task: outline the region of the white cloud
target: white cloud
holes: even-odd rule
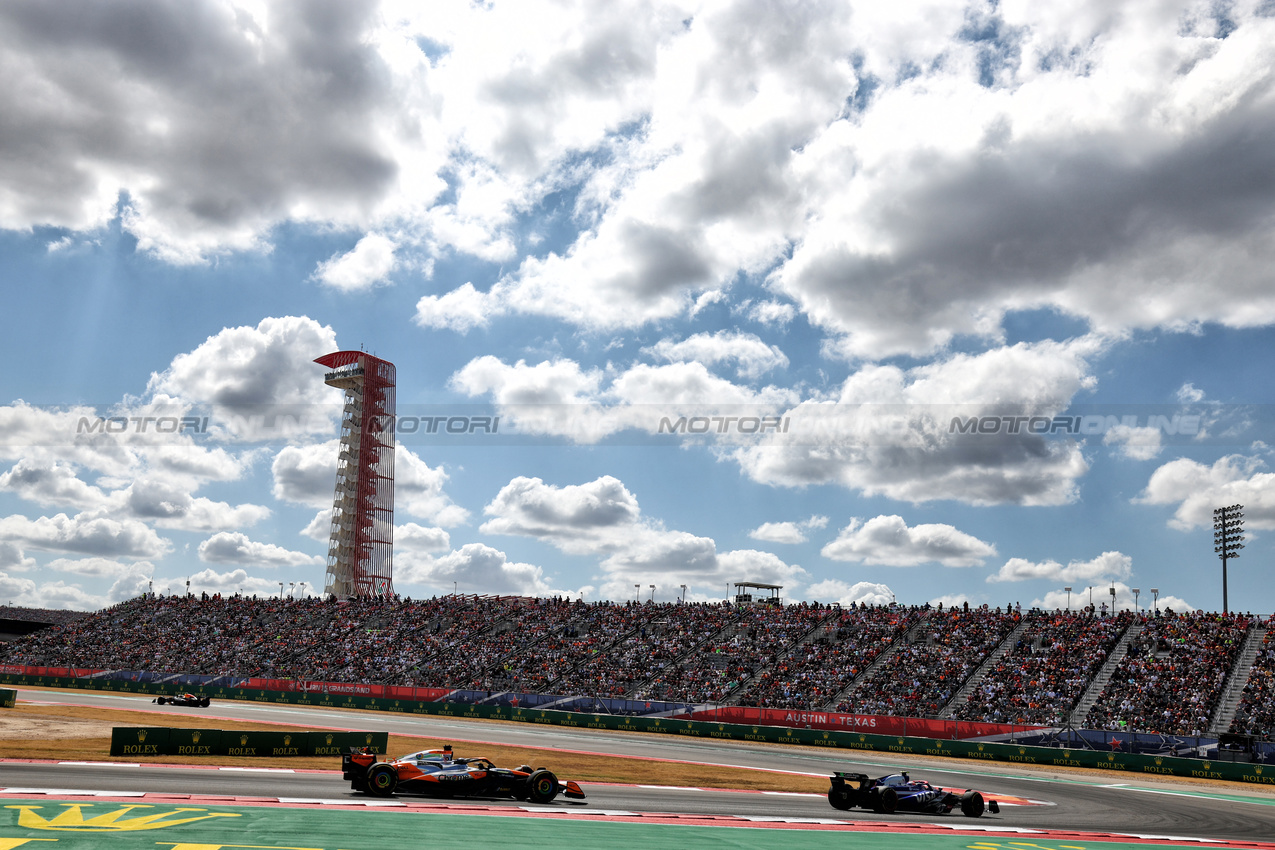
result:
[[[250,540],[246,535],[236,532],[221,532],[200,543],[198,550],[200,559],[207,562],[234,564],[261,567],[278,567],[318,565],[324,563],[324,558],[286,549],[277,545]]]
[[[474,396],[488,395],[499,408],[503,419],[523,433],[566,437],[578,443],[593,443],[611,434],[629,429],[657,433],[662,419],[687,415],[772,415],[782,406],[797,401],[794,391],[769,386],[756,391],[711,374],[701,362],[677,363],[660,366],[637,364],[609,375],[600,369],[584,371],[577,362],[564,358],[532,365],[520,360],[511,366],[490,355],[476,358],[452,376],[450,388]]]
[[[733,362],[739,375],[745,378],[756,378],[773,369],[788,367],[788,357],[776,346],[767,344],[753,334],[723,330],[715,333],[701,333],[693,335],[679,342],[666,337],[642,352],[669,362],[695,361],[709,365]]]
[[[1076,480],[1089,470],[1079,443],[1073,440],[1010,431],[1008,427],[991,434],[961,434],[952,423],[985,416],[1053,416],[1064,411],[1076,394],[1095,386],[1085,359],[1102,348],[1097,340],[1086,339],[1063,343],[1016,344],[973,355],[961,354],[907,370],[894,366],[864,366],[848,376],[835,400],[810,399],[782,413],[791,423],[787,434],[772,434],[732,452],[748,477],[763,483],[788,486],[835,483],[864,493],[917,503],[943,498],[973,504],[1058,505],[1076,499]]]
[[[112,559],[97,557],[81,559],[53,559],[46,564],[44,569],[53,572],[62,572],[91,577],[108,577],[117,578],[132,574],[148,577],[154,573],[154,565],[147,561],[127,563]]]
[[[325,284],[344,291],[355,291],[368,288],[379,282],[383,282],[398,265],[394,254],[396,246],[394,241],[379,233],[371,233],[361,238],[351,251],[341,255],[335,255],[328,260],[320,263],[312,276]]]
[[[401,512],[445,526],[461,525],[468,520],[469,511],[453,503],[451,499],[442,489],[449,477],[442,467],[431,467],[417,455],[401,444],[397,444],[395,455],[395,501],[396,513]]]
[[[417,302],[415,322],[422,327],[438,329],[448,329],[465,332],[477,327],[487,327],[491,317],[501,312],[493,297],[486,293],[477,291],[470,281],[442,295],[425,295]]]
[[[510,312],[557,317],[589,328],[632,326],[685,314],[703,294],[726,290],[740,277],[761,277],[855,358],[933,351],[963,333],[996,340],[1008,311],[1045,308],[1081,318],[1102,331],[1209,321],[1249,327],[1275,320],[1275,300],[1264,274],[1275,255],[1267,235],[1275,208],[1261,175],[1272,173],[1274,106],[1265,94],[1275,28],[1261,4],[1137,6],[1115,13],[1082,0],[1052,4],[924,3],[884,10],[868,2],[802,4],[623,2],[472,4],[461,0],[298,10],[268,1],[246,7],[212,2],[142,10],[148,39],[130,39],[141,23],[96,9],[68,19],[38,5],[5,10],[0,31],[11,154],[0,168],[0,228],[28,231],[41,224],[67,228],[81,241],[117,218],[144,250],[172,263],[199,262],[233,250],[262,250],[283,221],[370,235],[320,271],[339,285],[365,285],[394,261],[462,253],[511,268],[481,297],[427,296],[418,313],[425,324],[466,328]],[[580,230],[563,249],[532,255],[541,234],[520,237],[519,219],[559,191],[577,199],[570,219]]]
[[[61,513],[51,517],[42,516],[33,520],[21,514],[0,518],[0,540],[35,549],[48,551],[99,556],[154,559],[166,554],[171,548],[171,543],[143,523],[132,519],[118,520],[81,514],[71,517]]]
[[[1184,404],[1195,404],[1203,401],[1205,397],[1204,391],[1195,387],[1192,383],[1189,382],[1184,384],[1176,391],[1175,396],[1178,401]]]
[[[815,515],[805,521],[799,522],[767,522],[749,532],[750,538],[773,543],[797,544],[806,542],[807,537],[805,532],[812,529],[821,529],[827,526],[828,517],[820,515]]]
[[[422,585],[437,590],[451,592],[455,589],[462,593],[505,594],[545,597],[565,594],[572,595],[570,591],[555,590],[545,581],[542,568],[529,564],[509,561],[504,552],[479,543],[468,543],[457,550],[436,558],[429,557],[400,559],[396,567],[396,589],[406,585]]]
[[[987,558],[996,554],[996,547],[946,524],[919,524],[910,528],[898,515],[881,515],[863,522],[856,519],[840,531],[837,538],[823,548],[821,554],[833,560],[859,562],[867,565],[914,566],[926,563],[937,563],[950,567],[981,566]]]
[[[340,442],[334,439],[324,443],[298,446],[286,446],[277,453],[272,463],[273,493],[275,498],[287,502],[315,507],[330,507],[333,501]]]
[[[216,421],[213,425],[227,436],[251,439],[265,436],[291,438],[331,431],[340,412],[340,392],[323,384],[324,370],[312,360],[338,349],[332,327],[322,326],[308,317],[288,316],[262,319],[255,327],[244,326],[223,329],[189,352],[178,355],[165,371],[151,375],[147,390],[155,394],[168,394],[192,403],[212,405]]]
[[[80,509],[100,508],[107,504],[108,496],[100,489],[80,479],[74,466],[54,461],[43,462],[24,458],[8,471],[0,475],[0,489],[7,490],[24,499],[46,507],[66,507]]]
[[[778,327],[786,327],[795,318],[797,311],[795,307],[789,303],[770,300],[752,304],[747,314],[750,319],[761,324]]]
[[[1088,561],[1071,561],[1065,566],[1055,561],[1033,562],[1020,558],[1010,558],[1001,568],[998,573],[987,578],[988,582],[1008,582],[1043,579],[1053,581],[1079,583],[1085,582],[1097,583],[1115,579],[1128,578],[1132,573],[1132,558],[1117,551],[1108,551]]]
[[[318,511],[315,516],[299,533],[303,536],[326,543],[330,539],[332,511],[330,507]]]
[[[36,567],[35,559],[27,557],[21,546],[9,541],[0,540],[0,570],[11,572],[28,572]]]
[[[1134,501],[1152,505],[1174,504],[1178,505],[1168,525],[1183,531],[1212,527],[1214,509],[1225,505],[1243,504],[1246,528],[1261,529],[1275,529],[1275,473],[1261,472],[1265,465],[1261,458],[1230,455],[1218,459],[1210,466],[1185,458],[1176,459],[1161,466],[1152,474],[1145,489]]]
[[[807,574],[800,566],[790,565],[770,553],[752,550],[718,551],[712,539],[670,529],[643,518],[636,499],[618,479],[608,475],[583,485],[551,486],[536,478],[515,477],[484,510],[490,518],[479,528],[483,533],[525,536],[542,540],[567,553],[599,557],[604,576],[601,592],[605,598],[625,599],[634,584],[656,585],[655,598],[670,600],[680,597],[680,585],[685,584],[700,595],[709,587],[708,598],[716,598],[715,588],[739,580],[783,585],[791,591]]]
[[[267,597],[290,592],[295,596],[315,596],[313,585],[307,582],[304,588],[299,585],[289,588],[286,581],[282,590],[278,581],[252,576],[243,569],[236,569],[221,573],[209,568],[189,576],[191,594],[206,592],[211,594],[220,593],[230,595],[242,591],[246,595],[256,594]],[[185,592],[186,588],[184,583],[174,580],[168,589],[170,593],[180,594]],[[161,590],[156,588],[157,594]]]
[[[406,523],[395,527],[394,535],[395,550],[401,558],[403,553],[409,552],[416,553],[434,553],[451,549],[450,537],[444,529],[425,527],[415,523]]]
[[[1127,426],[1122,424],[1109,429],[1103,436],[1103,444],[1117,446],[1123,456],[1132,460],[1150,460],[1158,456],[1162,449],[1160,428]]]
[[[894,594],[889,586],[885,584],[863,581],[857,582],[852,585],[840,580],[831,579],[814,583],[807,589],[806,594],[811,600],[837,602],[846,607],[853,603],[863,605],[888,605],[895,599]]]
[[[1157,608],[1162,611],[1170,609],[1178,613],[1197,610],[1196,606],[1179,597],[1169,594],[1160,594],[1157,601],[1146,586],[1139,588],[1140,592],[1136,597],[1130,586],[1119,580],[1095,587],[1092,594],[1093,604],[1096,608],[1105,603],[1111,610],[1112,600],[1109,590],[1113,584],[1116,589],[1115,610],[1133,610],[1136,606],[1145,612]],[[1081,592],[1086,589],[1073,587],[1071,595],[1061,589],[1049,591],[1042,597],[1032,601],[1032,607],[1039,607],[1046,610],[1065,609],[1070,605],[1071,610],[1078,610],[1090,604],[1090,594]]]

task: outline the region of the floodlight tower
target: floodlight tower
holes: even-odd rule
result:
[[[1239,558],[1239,550],[1243,548],[1243,520],[1242,505],[1236,504],[1214,510],[1215,550],[1222,560],[1223,596],[1223,611],[1228,614],[1227,585],[1227,560]]]
[[[325,376],[325,384],[342,389],[345,395],[324,593],[339,599],[354,597],[389,597],[393,595],[392,574],[395,436],[394,431],[396,370],[393,364],[360,351],[339,351],[314,360],[331,370]]]

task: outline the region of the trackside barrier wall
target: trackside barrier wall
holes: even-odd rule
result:
[[[12,689],[0,689],[0,707],[7,708],[15,707],[17,691]]]
[[[1251,784],[1275,785],[1275,766],[1089,750],[960,741],[842,731],[698,721],[681,718],[626,716],[453,703],[409,702],[379,698],[272,692],[249,689],[212,688],[196,692],[211,698],[295,705],[312,705],[419,715],[499,720],[542,725],[598,729],[639,734],[660,734],[821,747],[842,750],[908,754],[1024,764],[1104,769],[1132,773],[1229,780]],[[106,690],[153,695],[168,695],[180,691],[155,684],[66,679],[61,677],[0,675],[0,683],[85,690]],[[167,746],[169,729],[146,729],[146,740],[138,740],[134,729],[127,746]],[[119,755],[158,754],[154,751],[129,750]],[[112,755],[117,755],[113,734]]]
[[[285,732],[274,730],[235,731],[202,729],[174,729],[155,727],[116,727],[112,729],[111,756],[133,756],[152,755],[270,757],[316,756],[338,756],[352,747],[366,747],[377,753],[386,754],[388,741],[388,732],[339,732],[327,731]]]

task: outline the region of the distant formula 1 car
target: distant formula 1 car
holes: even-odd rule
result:
[[[170,697],[160,696],[155,698],[152,702],[162,705],[167,704],[191,707],[208,707],[211,699],[206,696],[201,696],[191,693],[185,693],[180,695]]]
[[[930,814],[948,814],[957,806],[966,817],[980,818],[986,810],[994,814],[999,813],[999,804],[994,800],[985,801],[981,792],[969,790],[959,793],[941,788],[922,780],[912,780],[907,773],[894,774],[872,780],[867,774],[836,772],[832,777],[828,797],[830,804],[841,811],[856,807],[868,809],[880,814],[889,814],[897,811]]]
[[[586,796],[575,781],[561,783],[550,770],[523,765],[515,769],[495,767],[487,758],[454,758],[451,745],[443,749],[418,752],[387,762],[378,761],[377,755],[364,748],[354,748],[342,758],[343,776],[355,791],[385,797],[395,794],[417,794],[436,797],[503,797],[540,803],[552,802],[559,794],[571,799],[583,800]]]

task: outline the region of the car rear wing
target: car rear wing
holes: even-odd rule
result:
[[[853,786],[859,791],[865,791],[870,781],[870,777],[866,774],[849,772],[835,771],[832,777],[832,781],[833,785],[842,784],[849,784]]]
[[[378,761],[378,755],[367,747],[349,747],[346,753],[342,754],[342,767],[343,779],[347,780],[362,779],[366,774],[369,768]]]

